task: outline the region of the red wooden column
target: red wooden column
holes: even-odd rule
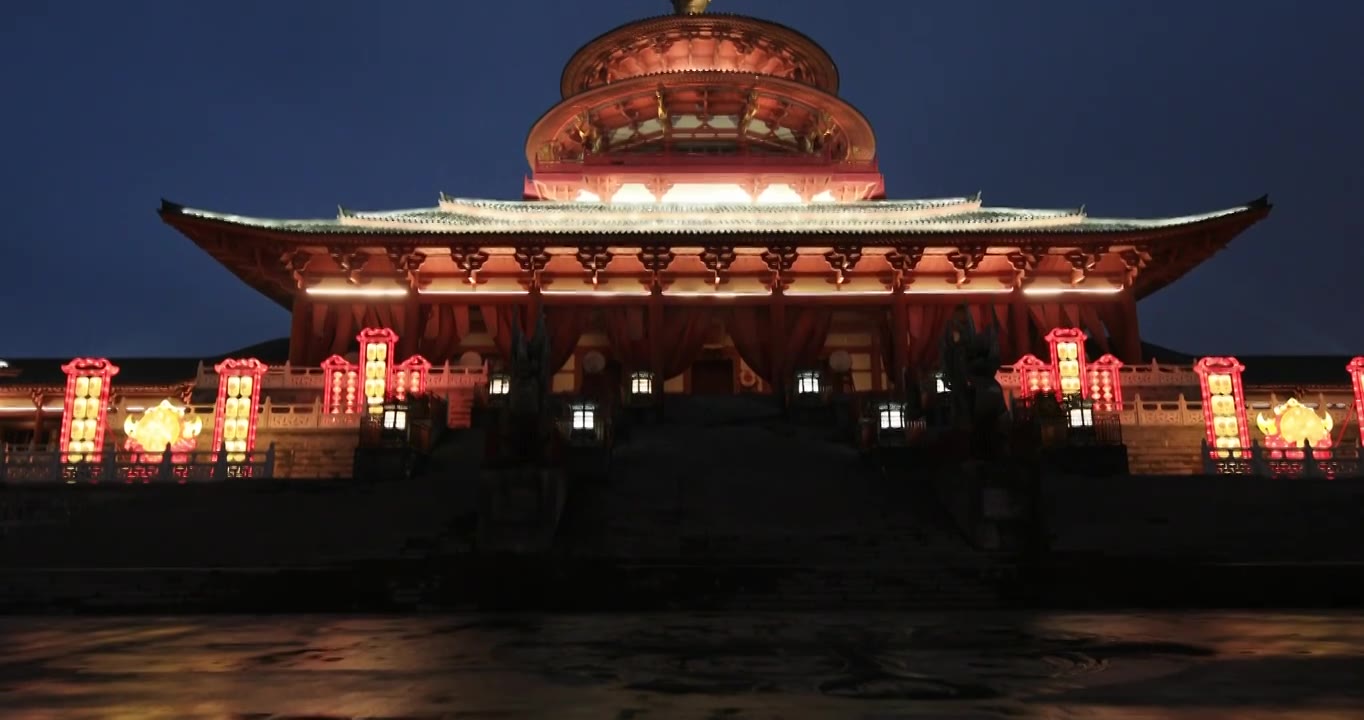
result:
[[[1142,349],[1138,318],[1135,299],[1129,290],[1122,293],[1118,301],[1115,314],[1120,320],[1117,336],[1113,340],[1114,349],[1121,360],[1130,364],[1137,364],[1142,362]]]
[[[313,303],[301,294],[294,297],[292,308],[289,353],[289,362],[294,365],[308,365],[311,360],[308,355],[311,342]]]
[[[1030,312],[1028,308],[1021,288],[1016,288],[1011,295],[1010,307],[1011,333],[1011,346],[1016,357],[1006,359],[1012,362],[1017,362],[1022,357],[1032,354],[1034,349],[1032,344]]]
[[[769,339],[770,345],[773,388],[785,404],[787,398],[786,391],[790,380],[788,362],[785,350],[786,346],[785,297],[781,278],[778,274],[773,287],[770,317],[771,326]]]
[[[661,285],[654,283],[646,307],[650,364],[650,371],[652,375],[651,387],[657,406],[661,408],[661,403],[664,397],[664,384],[666,380],[663,376],[665,363],[663,358],[664,310]]]

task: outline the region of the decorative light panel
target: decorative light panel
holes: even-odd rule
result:
[[[364,402],[370,413],[378,414],[382,412],[382,405],[387,396],[387,389],[390,365],[397,336],[392,330],[385,328],[366,328],[357,335],[364,375]]]
[[[1082,330],[1074,328],[1055,328],[1044,337],[1050,346],[1052,366],[1055,377],[1055,383],[1062,399],[1074,396],[1085,397],[1087,376],[1085,370],[1085,341],[1088,337]]]
[[[1194,369],[1200,379],[1206,436],[1209,446],[1217,450],[1231,450],[1233,457],[1241,457],[1249,444],[1248,423],[1246,415],[1242,382],[1243,365],[1233,357],[1203,357],[1195,364]]]
[[[225,452],[227,462],[244,462],[254,447],[261,380],[267,369],[265,364],[255,359],[227,359],[214,367],[219,376],[219,386],[214,415],[214,434],[212,448],[215,452]]]
[[[1020,388],[1026,397],[1031,397],[1038,394],[1049,394],[1054,392],[1052,368],[1031,353],[1022,357],[1012,366],[1020,381]]]
[[[1120,373],[1123,363],[1111,354],[1105,354],[1092,363],[1088,364],[1086,371],[1088,379],[1087,386],[1088,396],[1093,402],[1093,409],[1097,412],[1117,412],[1121,410],[1123,401],[1120,380]]]
[[[1360,435],[1361,443],[1364,443],[1364,357],[1355,357],[1348,363],[1347,368],[1351,378],[1357,429]]]
[[[395,367],[392,374],[391,387],[394,398],[400,401],[404,401],[410,396],[419,395],[425,392],[427,381],[432,364],[421,355],[414,355]]]
[[[106,359],[81,358],[73,360],[61,368],[67,376],[60,443],[64,462],[99,462],[106,428],[111,378],[119,372],[119,368]]]
[[[321,363],[325,378],[323,405],[327,414],[353,414],[359,411],[360,402],[358,372],[356,366],[338,355],[333,355]]]

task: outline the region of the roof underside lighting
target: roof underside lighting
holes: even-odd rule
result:
[[[771,205],[788,204],[800,204],[804,201],[799,194],[787,183],[775,183],[765,187],[755,200],[743,187],[735,183],[679,183],[672,185],[662,197],[658,199],[643,183],[624,183],[610,198],[610,204],[651,204],[660,202],[675,204],[719,204],[724,205],[747,204]],[[580,202],[602,202],[601,196],[583,188],[574,199]],[[830,191],[825,190],[812,197],[813,202],[834,202],[835,198]]]

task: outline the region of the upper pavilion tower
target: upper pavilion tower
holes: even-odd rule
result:
[[[883,198],[885,184],[876,164],[874,133],[863,115],[838,96],[838,70],[827,52],[807,36],[776,23],[742,16],[706,13],[707,0],[673,0],[675,14],[637,21],[614,29],[583,46],[569,59],[561,78],[562,100],[537,121],[529,133],[525,152],[533,174],[525,183],[525,199],[622,203],[637,202],[783,203],[852,201]]]

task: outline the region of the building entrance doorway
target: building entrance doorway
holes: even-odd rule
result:
[[[730,395],[734,394],[735,374],[735,365],[733,359],[719,352],[705,354],[691,366],[691,395]]]

